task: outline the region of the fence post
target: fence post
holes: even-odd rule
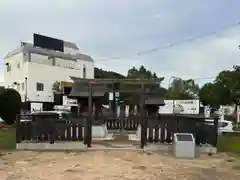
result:
[[[88,118],[86,117],[84,117],[84,145],[87,145],[88,143]]]
[[[218,119],[219,121],[218,117],[215,117],[214,120],[214,133],[213,146],[216,147],[218,142]]]
[[[16,115],[16,143],[20,143],[21,141],[21,136],[22,138],[21,132],[20,117],[20,115]]]
[[[88,134],[87,137],[88,137],[87,144],[88,147],[91,147],[92,137],[92,117],[93,119],[92,113],[93,115],[92,107],[93,103],[92,102],[92,95],[93,93],[92,84],[93,86],[92,82],[89,82],[88,87],[88,114],[87,133]]]
[[[56,115],[52,116],[52,117],[50,116],[48,120],[47,118],[47,121],[50,127],[49,130],[50,130],[49,133],[50,137],[49,138],[49,142],[50,144],[54,144],[54,143],[56,136],[57,127],[56,127],[58,119],[58,115],[54,116]]]
[[[55,137],[54,139],[55,134],[52,129],[50,132],[50,134],[49,143],[51,144],[55,144],[54,143]]]
[[[141,128],[141,148],[143,149],[145,144],[146,144],[146,124],[145,120],[146,121],[144,117],[145,113],[144,112],[144,106],[145,102],[144,93],[144,84],[141,84],[140,102],[140,114],[139,118],[140,116]]]

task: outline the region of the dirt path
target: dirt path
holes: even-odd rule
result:
[[[240,161],[229,157],[225,155],[219,155],[212,157],[204,156],[198,159],[192,160],[182,160],[176,159],[167,154],[128,152],[83,152],[79,153],[55,152],[14,152],[12,153],[5,153],[0,155],[0,180],[4,179],[11,180],[47,180],[51,179],[55,180],[102,180],[100,179],[109,180],[173,180],[210,180],[235,180],[240,179]]]

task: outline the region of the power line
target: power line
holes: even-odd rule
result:
[[[193,81],[198,80],[205,80],[214,79],[217,77],[215,76],[209,77],[205,77],[193,78],[195,77],[189,78],[184,78],[172,76],[170,77],[164,77],[167,79],[173,78],[174,79],[188,80],[195,80]]]
[[[215,76],[213,77],[205,77],[195,78],[191,78],[189,79],[196,80],[204,80],[215,79],[217,77]]]
[[[114,57],[107,58],[96,60],[96,62],[108,61],[109,60],[114,60],[126,58],[134,56],[139,56],[156,52],[157,51],[158,51],[171,48],[177,46],[181,44],[190,42],[206,37],[210,37],[218,34],[232,28],[236,27],[240,25],[240,22],[238,22],[234,24],[223,29],[219,31],[215,31],[208,33],[204,35],[199,36],[190,38],[188,38],[180,42],[176,43],[172,43],[158,47],[141,51],[131,54],[127,55],[123,55]]]

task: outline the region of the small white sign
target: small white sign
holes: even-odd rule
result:
[[[198,100],[174,100],[174,107],[178,108],[179,110],[179,112],[177,113],[182,114],[199,114],[200,108],[199,109],[200,105],[200,101]]]
[[[63,106],[78,106],[78,104],[77,99],[71,99],[66,96],[63,96]]]

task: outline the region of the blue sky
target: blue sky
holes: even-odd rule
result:
[[[125,0],[118,1],[108,0],[71,0],[67,1],[59,0],[2,0],[0,3],[0,57],[1,63],[5,54],[12,49],[19,46],[21,40],[31,42],[32,40],[32,33],[37,32],[46,35],[74,42],[79,46],[81,52],[91,55],[96,60],[96,66],[109,70],[125,73],[133,66],[139,66],[142,64],[157,73],[157,75],[166,77],[165,86],[170,76],[177,76],[185,78],[214,77],[221,70],[230,68],[235,64],[240,64],[240,52],[237,47],[240,43],[240,25],[236,26],[237,22],[240,22],[240,0]],[[165,46],[169,44],[175,44],[170,48],[162,49],[153,53],[140,56],[134,55],[137,52],[152,48]],[[128,55],[124,58],[115,60],[99,61],[99,59],[115,57],[124,55]],[[0,65],[0,80],[3,80],[3,62]],[[186,42],[186,39],[200,37],[194,41]],[[202,84],[207,80],[197,80],[196,82]],[[218,32],[214,36],[208,36],[212,32]]]

